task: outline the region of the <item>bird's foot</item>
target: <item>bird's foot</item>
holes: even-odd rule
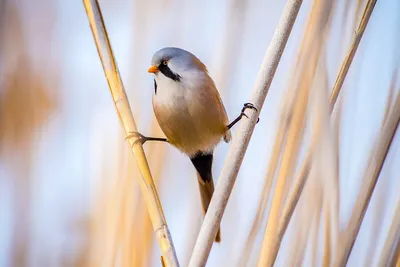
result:
[[[258,110],[255,106],[254,104],[250,103],[245,103],[241,111],[241,115],[240,115],[241,117],[244,116],[247,118],[249,117],[243,112],[248,108],[256,110],[254,111],[258,111]],[[258,118],[257,117],[257,122],[255,123],[258,123],[260,119]]]
[[[140,143],[143,145],[147,140],[147,138],[140,133],[138,132],[129,132],[129,133],[125,138],[125,140],[129,140],[130,139],[135,138],[134,143],[133,141],[133,145],[139,142]]]
[[[249,103],[245,103],[243,107],[239,116],[227,126],[228,129],[232,128],[238,121],[240,121],[243,116],[246,116],[244,117],[248,118],[244,111],[249,108],[258,111],[258,109],[253,105],[255,104]],[[257,124],[259,121],[259,117],[257,120]]]
[[[169,141],[165,138],[159,138],[151,137],[147,137],[138,132],[131,132],[125,137],[125,141],[126,140],[130,139],[133,138],[137,139],[133,142],[133,145],[139,142],[140,143],[143,145],[146,141],[158,141],[167,142]]]

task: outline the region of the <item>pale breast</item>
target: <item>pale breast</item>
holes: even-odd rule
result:
[[[222,104],[219,99],[218,93],[215,88],[204,87],[204,88],[191,87],[187,88],[188,84],[183,82],[176,82],[166,78],[158,77],[157,82],[157,91],[153,96],[153,106],[156,118],[162,130],[171,144],[175,146],[183,152],[190,155],[194,154],[199,151],[211,151],[221,139],[225,132],[227,123],[226,115]]]

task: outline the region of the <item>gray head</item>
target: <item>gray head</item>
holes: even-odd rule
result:
[[[154,54],[151,61],[151,66],[148,71],[157,75],[163,75],[175,81],[180,81],[182,77],[184,77],[189,74],[192,74],[196,72],[207,73],[206,67],[196,56],[189,52],[185,50],[179,48],[171,47],[167,47],[161,49]]]

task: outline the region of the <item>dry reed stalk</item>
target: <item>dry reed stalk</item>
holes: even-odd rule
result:
[[[317,262],[318,258],[319,240],[318,241],[321,225],[321,218],[325,196],[324,195],[320,172],[321,172],[318,160],[315,159],[309,181],[305,189],[306,202],[303,202],[301,218],[294,226],[300,225],[298,231],[301,231],[301,227],[306,229],[309,228],[306,233],[302,235],[303,240],[299,240],[297,249],[299,250],[296,256],[296,262],[300,265],[305,265],[304,261],[306,257],[307,248],[310,247],[309,257],[310,263],[307,264],[310,266],[318,266]],[[316,142],[316,140],[320,139],[323,131],[320,121],[319,115],[317,112],[321,107],[320,99],[316,100],[316,95],[320,90],[316,90],[313,87],[313,96],[311,96],[311,101],[314,102],[310,109],[309,116],[317,122],[313,125],[312,142]]]
[[[129,266],[150,266],[153,239],[151,222],[146,213],[147,212],[141,196],[139,192],[140,188],[135,189],[135,197],[133,207],[134,212],[128,220],[132,221],[130,234],[125,238],[129,240],[126,244],[126,251],[130,250],[130,257]],[[140,78],[139,72],[135,70],[137,63],[141,61],[143,57],[143,51],[149,46],[148,41],[151,31],[148,31],[158,22],[151,19],[149,15],[149,11],[152,7],[150,2],[144,1],[134,1],[133,6],[133,26],[131,31],[134,42],[134,49],[130,50],[129,72],[131,75],[127,78],[138,88],[142,88],[147,87]],[[158,180],[162,175],[163,168],[165,163],[164,157],[168,146],[160,143],[148,144],[147,151],[147,157],[151,165],[152,172],[156,186],[158,187]],[[154,116],[151,117],[151,128],[149,132],[149,136],[158,136],[160,132],[158,124]],[[138,111],[142,110],[140,100],[140,96],[135,97],[137,98],[132,99],[134,108],[134,113],[138,116]],[[164,13],[166,9],[152,9],[151,14],[156,17]],[[174,35],[179,32],[178,28]],[[135,251],[131,250],[135,247]]]
[[[337,165],[336,167],[338,174],[338,179],[340,182],[340,144],[339,146],[341,139],[340,134],[342,126],[342,122],[343,106],[343,101],[341,97],[337,100],[339,101],[336,105],[336,115],[334,119],[334,123],[335,137],[336,151],[335,153],[337,157],[336,161]],[[340,195],[340,192],[337,193]]]
[[[130,188],[128,187],[130,182],[125,175],[122,175],[122,169],[120,163],[116,163],[116,166],[114,172],[116,176],[121,181],[118,181],[112,198],[115,199],[116,203],[115,207],[112,206],[109,208],[114,210],[115,221],[114,225],[110,225],[106,226],[111,228],[110,229],[114,234],[112,242],[113,242],[113,247],[111,251],[112,255],[111,260],[111,265],[116,265],[118,261],[121,261],[123,267],[125,257],[121,248],[123,246],[124,234],[125,230],[124,227],[124,223],[127,217],[125,211],[128,205],[127,200],[131,195],[129,194]],[[121,154],[116,157],[119,162],[122,157]],[[114,201],[110,202],[113,203]]]
[[[340,179],[339,174],[339,154],[338,156],[339,147],[338,143],[335,143],[335,136],[331,128],[330,131],[325,136],[325,151],[323,153],[329,157],[325,159],[328,165],[326,169],[321,169],[321,176],[319,177],[328,181],[324,185],[323,204],[325,224],[325,242],[323,262],[323,266],[330,266],[337,246],[339,230],[339,183]],[[326,171],[327,169],[331,169],[331,171]],[[326,122],[330,122],[327,118]],[[333,142],[329,142],[329,140],[333,140]],[[321,153],[321,157],[325,156]],[[324,129],[330,129],[328,127]]]
[[[132,159],[128,151],[124,149],[124,144],[122,140],[118,140],[118,148],[116,152],[123,157],[117,162],[117,169],[122,170],[119,176],[123,178],[119,192],[123,199],[121,204],[122,206],[121,212],[119,215],[119,225],[117,225],[119,249],[120,261],[122,267],[127,266],[144,266],[142,263],[149,255],[146,244],[150,233],[143,231],[143,225],[147,220],[148,218],[142,209],[140,193],[138,186],[131,177],[138,177],[141,175],[135,167],[130,163]],[[119,171],[113,171],[114,175]]]
[[[90,250],[92,254],[89,266],[134,266],[128,262],[141,253],[134,253],[141,247],[135,249],[132,254],[132,247],[129,246],[133,223],[131,220],[133,208],[133,202],[132,200],[135,196],[134,184],[131,178],[134,170],[129,162],[126,151],[123,148],[123,142],[118,139],[118,149],[116,149],[112,156],[108,156],[103,159],[105,168],[101,172],[103,179],[103,185],[100,189],[100,193],[96,198],[91,230]],[[103,150],[111,151],[115,146],[110,143],[110,148]],[[117,177],[116,181],[109,179],[112,177]],[[135,237],[141,239],[141,234]],[[108,167],[112,161],[112,167]]]
[[[149,266],[151,258],[153,238],[151,222],[146,214],[146,211],[143,204],[142,205],[143,199],[138,197],[135,204],[137,207],[137,211],[131,219],[139,223],[135,228],[130,239],[132,241],[128,248],[131,252],[133,248],[140,248],[136,256],[135,262],[131,262],[130,266]],[[165,158],[167,147],[165,144],[154,144],[148,148],[148,157],[152,164],[152,168],[154,179],[157,186],[159,183],[159,179],[162,175],[164,168],[165,160],[162,160]],[[159,127],[156,120],[153,118],[150,132],[151,136],[155,136],[159,135]]]
[[[311,265],[309,266],[318,266],[317,262],[318,260],[318,251],[320,248],[318,243],[320,229],[321,227],[321,213],[323,209],[323,197],[319,196],[320,201],[317,200],[317,201],[310,203],[312,208],[315,212],[313,220],[310,226],[312,233],[311,232],[311,237],[309,237],[309,243],[311,243]],[[322,187],[318,182],[317,186],[318,185],[317,189],[312,191],[311,194],[313,197],[316,194],[322,195]],[[324,266],[326,265],[321,265]]]
[[[296,65],[293,70],[291,82],[286,91],[284,100],[283,101],[283,107],[280,115],[279,124],[277,128],[278,130],[275,136],[271,153],[271,157],[269,162],[267,171],[262,190],[261,199],[257,208],[256,216],[254,220],[248,237],[244,246],[244,251],[241,255],[240,266],[244,265],[247,261],[254,246],[254,240],[261,225],[263,219],[267,210],[267,206],[272,185],[279,163],[284,142],[285,142],[289,125],[290,125],[293,112],[294,103],[297,98],[298,100],[298,90],[292,93],[292,88],[295,88],[296,74],[296,70],[300,69],[302,54],[300,53],[297,59]],[[304,50],[306,46],[306,38],[304,38],[300,47],[300,51]],[[311,25],[309,23],[306,28],[306,33]]]
[[[117,66],[113,54],[107,34],[98,2],[95,0],[83,0],[84,4],[101,61],[119,117],[127,137],[133,132],[137,131],[136,125]],[[139,181],[140,185],[152,223],[154,231],[157,237],[164,261],[167,266],[179,266],[176,254],[159,198],[156,189],[145,155],[143,148],[140,142],[136,142],[137,138],[128,138],[127,140],[131,148],[133,153],[136,157],[136,161],[142,177]]]
[[[305,210],[297,214],[302,217],[298,219],[296,225],[298,236],[294,238],[295,242],[292,246],[291,252],[287,255],[293,255],[293,257],[288,264],[284,266],[290,266],[301,265],[304,256],[307,243],[307,238],[313,244],[311,258],[313,262],[317,260],[318,243],[317,239],[320,226],[321,211],[322,205],[326,206],[326,196],[322,193],[321,180],[321,170],[318,169],[318,164],[315,164],[313,173],[309,176],[314,178],[310,182],[315,185],[309,185],[304,196],[308,196],[303,204]],[[321,100],[320,91],[323,91],[318,87],[323,87],[323,85],[317,84],[313,87],[314,96],[310,98],[312,99],[313,107],[310,111],[310,115],[316,117],[315,129],[313,132],[312,142],[316,143],[325,136],[323,136],[326,126],[321,125],[326,121],[319,117],[323,112],[323,96]],[[315,161],[326,161],[323,156],[324,152],[321,151],[320,160],[317,155]],[[308,238],[310,230],[314,231],[312,233],[313,239]],[[322,76],[324,75],[317,75],[317,78]],[[329,110],[324,113],[329,114]],[[279,239],[279,244],[283,240]],[[324,211],[326,215],[326,207]],[[279,236],[279,238],[283,238],[283,236]],[[329,245],[328,249],[324,249],[329,251]],[[312,266],[316,266],[314,263]],[[327,239],[329,242],[330,238]],[[308,176],[308,171],[306,172]]]
[[[390,226],[382,251],[378,265],[379,266],[393,266],[395,265],[396,257],[396,245],[397,247],[399,242],[400,226],[400,201],[398,201],[396,209],[394,213],[394,217]]]
[[[324,241],[322,266],[330,266],[332,255],[336,246],[336,241],[339,230],[338,208],[339,202],[338,183],[339,179],[338,175],[339,171],[337,163],[338,157],[336,153],[338,150],[338,145],[334,143],[335,138],[331,127],[329,103],[328,91],[327,68],[320,68],[322,73],[316,75],[317,83],[313,91],[312,100],[312,109],[311,116],[314,117],[313,130],[314,133],[312,139],[315,144],[315,151],[312,162],[317,170],[317,176],[322,187],[322,213],[324,224]],[[320,63],[322,66],[326,66],[326,54],[323,54]],[[315,263],[311,266],[317,266]],[[318,248],[314,247],[315,251]]]
[[[400,265],[400,238],[398,238],[397,243],[393,249],[393,255],[391,260],[389,264],[392,264],[389,266],[394,266],[399,267]]]
[[[292,120],[288,130],[285,146],[282,153],[281,166],[278,171],[276,184],[270,210],[269,213],[262,246],[258,266],[272,266],[271,257],[271,253],[276,240],[275,239],[278,220],[284,197],[284,191],[287,186],[287,177],[291,177],[295,169],[296,158],[299,151],[303,125],[304,125],[306,106],[307,108],[308,94],[309,92],[308,87],[303,84],[297,101],[296,102],[294,107]]]
[[[352,62],[357,49],[367,25],[373,9],[374,5],[369,2],[377,2],[375,1],[369,1],[365,9],[364,14],[360,22],[357,30],[353,38],[352,43],[342,64],[341,68],[339,72],[333,89],[331,93],[330,100],[330,104],[331,108],[330,112],[332,113],[339,94],[342,87],[350,66]],[[308,174],[310,166],[313,146],[311,145],[306,155],[301,168],[298,174],[296,179],[292,190],[287,200],[283,213],[281,223],[280,221],[278,232],[279,238],[282,238],[286,230],[292,215],[305,184]]]
[[[228,3],[228,11],[223,32],[223,38],[221,42],[221,48],[217,52],[215,57],[213,57],[214,63],[211,65],[217,65],[214,77],[219,91],[222,96],[229,87],[229,84],[232,80],[230,76],[235,72],[238,66],[235,62],[236,58],[231,56],[240,54],[241,49],[243,45],[243,39],[245,23],[242,23],[245,19],[248,3],[243,0],[230,0]]]
[[[395,83],[396,82],[399,71],[397,70],[398,71],[394,71],[392,78],[392,82],[389,88],[389,92],[387,98],[386,106],[383,119],[382,122],[382,126],[386,121],[389,113],[392,106],[393,98],[394,97]]]
[[[294,79],[290,79],[290,84],[284,95],[283,106],[280,116],[278,130],[275,136],[270,160],[268,166],[266,177],[264,181],[261,197],[261,200],[257,208],[256,216],[254,220],[249,234],[244,246],[244,251],[241,255],[241,258],[239,264],[241,266],[247,262],[254,245],[254,241],[263,219],[267,210],[267,206],[272,184],[278,167],[279,159],[280,161],[283,146],[291,120],[293,112],[294,101],[298,98],[298,89],[292,92],[292,88],[295,88],[296,76],[296,71],[301,68],[301,62],[303,58],[303,53],[300,51],[304,51],[308,44],[308,40],[306,34],[302,40],[296,64],[292,71],[291,75]],[[312,25],[309,22],[306,27],[305,32],[309,32]]]
[[[283,236],[279,236],[277,231],[279,222],[283,207],[285,197],[284,190],[287,186],[287,179],[293,175],[294,169],[296,163],[299,146],[300,134],[304,126],[305,115],[306,111],[310,88],[313,82],[318,62],[320,52],[326,39],[325,37],[324,30],[329,19],[327,21],[325,14],[328,10],[328,19],[331,8],[330,4],[320,4],[317,0],[313,6],[308,25],[314,25],[306,28],[308,31],[303,42],[308,43],[307,49],[302,65],[302,76],[300,77],[299,94],[293,112],[292,121],[287,134],[286,146],[283,151],[281,166],[279,170],[274,193],[268,217],[258,266],[272,266],[276,259]],[[318,41],[310,42],[317,37]]]
[[[332,228],[331,224],[336,223],[335,226],[337,226],[337,221],[335,221],[330,218],[331,216],[331,209],[327,208],[323,208],[323,215],[325,220],[324,235],[324,248],[323,261],[322,266],[327,267],[329,267],[332,260],[332,250],[336,247],[331,244],[333,239],[338,237],[331,234]],[[334,228],[335,232],[338,233],[338,227]],[[325,207],[329,205],[325,204],[326,203],[327,203],[327,201],[323,201]]]
[[[397,204],[396,211],[394,212],[394,216],[383,247],[382,250],[379,261],[378,266],[396,266],[397,255],[400,251],[400,200]],[[394,63],[395,67],[393,70],[391,82],[386,102],[386,106],[384,116],[382,122],[382,127],[387,120],[390,109],[391,111],[397,81],[400,73],[400,69],[398,64],[400,55],[399,50],[396,50],[394,58]],[[377,209],[379,213],[382,213],[381,210],[384,209],[384,203],[382,203],[380,208]],[[374,230],[375,234],[379,225],[377,222]],[[399,29],[400,24],[397,24]],[[396,36],[400,38],[400,35]],[[378,213],[378,217],[380,217]]]
[[[279,122],[278,129],[274,139],[273,146],[271,153],[271,157],[268,164],[268,167],[264,182],[261,196],[261,200],[258,205],[255,218],[250,229],[250,232],[244,245],[239,261],[239,266],[245,265],[249,258],[252,251],[257,233],[260,229],[264,217],[267,210],[267,206],[273,183],[281,157],[281,152],[283,148],[283,145],[286,139],[289,125],[290,125],[293,112],[294,101],[298,98],[299,91],[292,92],[292,88],[294,88],[296,72],[300,67],[300,63],[302,58],[300,53],[297,59],[296,65],[293,69],[293,73],[292,75],[294,78],[290,80],[291,82],[286,91],[284,100],[282,101],[283,107],[278,120]],[[303,40],[299,51],[303,51],[306,46],[305,38]],[[306,30],[310,28],[311,24],[308,24]]]
[[[229,151],[212,199],[201,229],[190,261],[188,266],[203,266],[205,265],[226,206],[246,150],[256,123],[258,115],[261,110],[284,49],[295,21],[302,2],[301,0],[289,0],[286,5],[270,45],[266,53],[254,87],[253,95],[250,102],[254,104],[258,109],[258,111],[252,109],[246,111],[248,118],[243,120],[240,124]]]
[[[91,261],[92,266],[99,266],[101,262],[105,266],[114,266],[119,262],[123,267],[127,258],[124,248],[127,232],[132,225],[126,225],[126,222],[129,218],[128,214],[133,210],[130,206],[130,199],[135,195],[132,191],[133,186],[132,175],[126,175],[133,170],[127,163],[127,153],[123,148],[124,143],[120,140],[117,140],[117,149],[114,149],[114,153],[109,154],[105,156],[104,160],[106,168],[101,171],[103,178],[102,182],[107,184],[101,188],[101,192],[97,198],[98,206],[93,221],[94,225],[98,224],[97,228],[94,228],[93,237],[91,245],[95,247],[97,242],[106,248],[104,253],[94,250],[94,256]],[[110,177],[118,177],[116,181],[110,180]],[[114,148],[115,144],[110,144],[110,147]],[[108,223],[101,224],[104,219]],[[108,167],[112,161],[112,167]],[[113,149],[103,149],[109,151]]]
[[[104,177],[103,182],[106,183],[97,198],[95,212],[92,225],[92,238],[90,243],[93,256],[92,255],[90,266],[148,266],[151,250],[151,226],[141,204],[141,198],[138,197],[139,190],[138,185],[134,183],[132,177],[140,175],[138,171],[130,164],[132,155],[124,148],[125,143],[121,140],[117,140],[117,149],[104,159],[103,166],[107,166],[113,163],[111,168],[108,167],[101,172]],[[110,147],[102,150],[112,151],[115,145],[110,143]],[[116,181],[110,179],[110,177],[118,177]],[[101,222],[106,220],[106,224]]]
[[[105,225],[106,230],[110,233],[110,240],[104,240],[111,243],[112,250],[106,250],[106,254],[111,253],[110,257],[105,256],[111,260],[110,264],[115,266],[118,262],[122,262],[122,266],[124,266],[123,242],[125,233],[124,224],[127,215],[125,211],[128,209],[128,200],[132,195],[130,191],[132,182],[130,178],[123,174],[126,169],[122,168],[122,164],[121,164],[124,154],[120,152],[115,158],[114,166],[109,171],[114,174],[118,178],[117,182],[113,185],[113,189],[110,195],[104,201],[110,213],[110,218],[113,222]],[[119,146],[119,151],[121,152],[122,148],[123,147]],[[118,142],[120,146],[122,142]],[[111,176],[105,176],[106,178]],[[104,216],[103,214],[99,216]]]
[[[237,58],[231,55],[240,55],[246,42],[244,40],[246,23],[244,23],[248,14],[250,2],[243,0],[231,0],[226,4],[227,11],[222,32],[222,37],[218,43],[218,48],[214,53],[212,61],[215,82],[221,96],[226,99],[231,95],[235,93],[232,86],[237,82],[234,77],[241,71],[240,64],[237,64]],[[239,207],[240,201],[235,197],[230,198],[230,210],[238,211],[233,213],[226,213],[225,218],[225,222],[237,222],[224,226],[221,222],[221,229],[225,229],[226,232],[230,232],[230,230],[238,226],[238,221],[235,219],[244,215],[245,211]],[[217,261],[223,260],[226,266],[234,264],[237,258],[242,253],[237,253],[237,246],[230,246],[226,255],[219,254]],[[192,235],[187,247],[188,251],[187,265],[190,260],[190,256],[195,245],[199,230],[200,230],[202,221],[191,224],[198,227],[196,229],[197,233]],[[222,238],[226,243],[238,244],[242,243],[240,235],[231,235],[224,240],[224,235],[222,230]],[[225,261],[226,257],[231,260]],[[216,164],[216,168],[220,163]]]
[[[339,247],[334,266],[345,266],[347,262],[364,217],[378,179],[380,173],[388,152],[398,126],[400,119],[400,93],[398,93],[394,104],[382,129],[381,133],[376,142],[374,149],[371,153],[369,163],[363,176],[365,180],[360,191],[347,228],[343,234],[342,242]]]
[[[243,252],[239,261],[239,266],[244,266],[249,258],[254,245],[254,241],[258,231],[261,226],[262,219],[264,218],[273,181],[279,161],[281,152],[286,136],[287,129],[289,124],[292,111],[291,105],[285,105],[281,113],[277,135],[276,133],[274,144],[272,149],[271,156],[268,166],[266,177],[264,182],[261,196],[261,200],[257,208],[256,216],[251,227],[250,232],[243,248]],[[290,97],[290,94],[286,94],[286,97]]]
[[[9,212],[2,213],[1,217],[12,221],[9,231],[9,237],[1,236],[7,247],[7,256],[1,260],[11,266],[28,266],[31,260],[35,259],[37,264],[43,264],[44,258],[37,259],[37,250],[30,245],[38,242],[38,236],[33,234],[32,223],[35,219],[36,208],[34,204],[36,199],[34,191],[37,187],[34,173],[37,162],[37,144],[38,136],[42,136],[43,127],[48,121],[49,117],[57,108],[58,90],[53,88],[52,95],[47,85],[52,81],[49,77],[56,77],[56,68],[48,64],[47,50],[51,37],[51,30],[37,33],[41,38],[34,40],[27,34],[27,26],[25,12],[21,11],[21,3],[7,0],[8,1],[0,1],[0,155],[1,169],[7,171],[2,173],[0,180],[5,181],[6,188],[10,188],[10,193],[4,204],[9,207]],[[35,66],[35,56],[43,59],[42,67],[49,70],[45,72]],[[43,20],[43,24],[52,25],[51,19],[47,17]],[[34,41],[38,48],[32,51],[30,44]],[[38,29],[42,29],[41,24],[35,21],[34,26]],[[49,4],[48,8],[51,13],[53,6]]]
[[[352,62],[363,35],[377,0],[369,0],[364,10],[361,20],[357,29],[355,33],[352,38],[351,45],[346,55],[343,63],[339,72],[333,88],[331,94],[331,109],[333,110],[335,104],[340,91],[342,87],[347,74]]]
[[[90,246],[89,266],[93,267],[110,266],[116,265],[115,264],[118,247],[117,239],[118,233],[118,228],[117,228],[119,216],[121,212],[121,196],[120,192],[123,185],[121,185],[122,179],[118,179],[116,183],[112,183],[109,179],[103,179],[99,189],[99,195],[95,197],[94,207],[91,209],[92,211],[90,230]],[[113,168],[108,168],[109,163],[103,165],[108,167],[104,168],[101,172],[104,178],[113,176],[115,167]],[[109,158],[103,158],[102,162],[106,163]],[[117,159],[113,158],[113,160],[119,160]]]
[[[380,249],[379,244],[376,243],[376,236],[379,232],[383,230],[382,227],[382,219],[385,213],[387,205],[385,201],[385,196],[384,198],[385,193],[380,193],[378,190],[376,197],[377,199],[371,208],[374,210],[374,215],[372,219],[372,225],[370,228],[371,237],[368,246],[368,248],[364,262],[372,262],[377,253],[379,253]],[[394,68],[393,71],[391,83],[388,95],[386,99],[386,103],[384,115],[382,120],[381,127],[385,124],[389,113],[391,109],[395,91],[395,86],[397,79],[398,68]],[[388,261],[389,257],[385,260]],[[378,266],[383,266],[382,264]],[[388,266],[393,266],[392,264]]]
[[[311,182],[306,185],[304,190],[307,192],[312,192],[312,194],[303,194],[303,196],[300,200],[302,204],[297,211],[295,215],[299,224],[295,224],[296,230],[294,233],[293,242],[291,242],[287,252],[290,257],[287,257],[287,262],[285,262],[284,266],[301,266],[304,260],[304,256],[306,251],[307,245],[312,228],[312,224],[315,224],[317,214],[314,212],[318,209],[318,205],[322,202],[322,196],[318,190],[316,177],[317,173],[314,167],[309,171],[309,178]],[[316,208],[310,209],[308,205],[312,205]]]
[[[386,107],[384,115],[382,122],[384,124],[386,120],[390,110],[392,106],[395,88],[400,74],[400,63],[399,65],[400,59],[400,50],[396,50],[395,53],[393,60],[394,60],[394,67],[392,75],[391,83],[389,88],[389,92],[387,98]],[[399,21],[397,29],[399,33],[399,30],[400,32],[400,18],[399,16],[398,23]],[[397,40],[398,41],[400,41],[400,34],[399,34]]]

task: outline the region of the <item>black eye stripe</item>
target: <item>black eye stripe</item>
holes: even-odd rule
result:
[[[179,76],[181,75],[172,72],[170,68],[166,65],[162,63],[158,67],[161,72],[162,73],[167,77],[175,81],[177,81],[179,82],[181,77]]]

